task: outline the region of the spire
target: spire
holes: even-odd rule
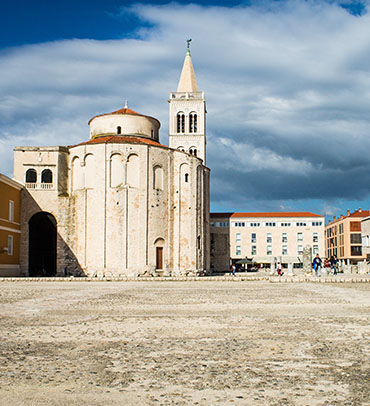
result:
[[[190,46],[191,38],[187,42],[187,49],[185,58],[180,78],[178,85],[177,92],[198,92],[198,88],[197,85],[193,66],[191,58],[190,50]]]

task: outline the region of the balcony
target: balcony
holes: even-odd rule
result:
[[[28,182],[30,183],[25,183],[25,185],[26,189],[35,190],[54,190],[54,184],[52,183],[34,183]]]
[[[182,99],[186,100],[191,99],[204,99],[204,92],[202,91],[198,91],[200,92],[171,92],[170,95],[170,99]]]

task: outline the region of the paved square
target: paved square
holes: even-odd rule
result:
[[[370,283],[337,284],[246,282],[205,282],[4,282],[0,284],[1,321],[0,328],[0,404],[21,406],[48,405],[305,405],[370,405]]]

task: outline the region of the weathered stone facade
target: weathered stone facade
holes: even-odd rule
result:
[[[74,146],[64,147],[16,147],[14,159],[14,178],[25,183],[26,188],[22,194],[21,225],[22,234],[20,266],[23,274],[29,274],[31,262],[35,268],[53,268],[50,264],[55,260],[55,272],[45,269],[37,269],[33,271],[42,273],[132,276],[157,273],[165,275],[174,275],[206,272],[210,269],[209,250],[209,171],[200,157],[159,144],[159,121],[154,118],[136,113],[126,107],[113,113],[96,116],[90,120],[90,140]],[[33,262],[29,257],[36,254],[30,251],[30,221],[36,213],[50,213],[56,222],[56,259],[51,257],[49,252],[45,254],[45,261]],[[42,247],[38,247],[37,252],[42,256]],[[52,229],[49,223],[45,232]],[[205,148],[201,153],[205,158]]]

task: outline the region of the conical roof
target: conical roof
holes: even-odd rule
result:
[[[191,51],[187,50],[180,78],[178,85],[177,92],[198,92],[198,89],[191,57],[190,52]]]

